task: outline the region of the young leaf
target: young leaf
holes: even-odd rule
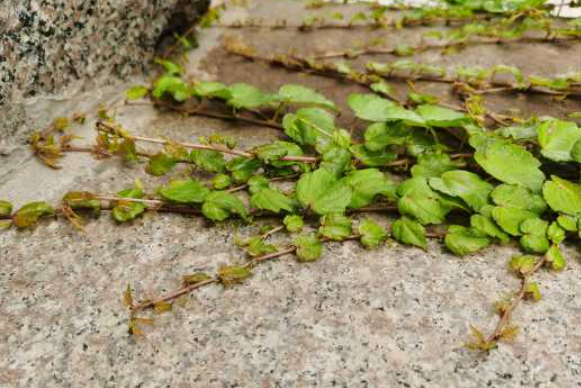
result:
[[[162,152],[159,152],[151,157],[146,168],[146,172],[152,175],[157,176],[161,176],[165,174],[170,171],[177,164],[177,160],[173,157]]]
[[[277,141],[275,142],[260,146],[254,149],[254,152],[259,159],[266,163],[278,168],[297,164],[297,162],[287,161],[280,161],[280,158],[287,156],[302,156],[304,151],[296,144],[284,141]]]
[[[297,259],[302,262],[308,262],[315,261],[320,258],[322,254],[323,246],[315,234],[309,234],[307,235],[301,235],[296,238],[295,244],[297,248],[296,255],[297,253]]]
[[[139,85],[137,85],[132,87],[126,91],[126,99],[129,100],[135,100],[140,99],[146,96],[149,91],[145,86]]]
[[[557,212],[561,212],[569,215],[576,216],[581,215],[581,186],[579,185],[553,175],[550,180],[543,185],[543,195],[550,208]]]
[[[223,153],[217,151],[211,150],[198,150],[196,149],[191,151],[189,158],[192,161],[199,167],[206,171],[220,173],[224,171],[226,164]]]
[[[531,154],[527,150],[520,146],[507,141],[489,138],[479,145],[474,156],[475,160],[484,170],[495,178],[505,183],[521,185],[530,189],[534,192],[539,192],[545,179],[543,172],[539,168],[541,163]]]
[[[255,236],[250,238],[243,242],[242,246],[244,247],[246,251],[251,257],[255,257],[270,253],[276,252],[277,250],[276,246],[269,244],[265,243],[259,236]]]
[[[557,221],[552,221],[554,222],[551,222],[547,230],[547,236],[552,243],[555,244],[560,244],[566,237],[565,230],[559,225]]]
[[[379,245],[385,241],[387,237],[387,232],[379,225],[371,219],[367,218],[360,223],[358,227],[358,231],[360,235],[360,241],[365,247],[369,248],[374,247]]]
[[[9,202],[4,200],[0,200],[0,218],[5,218],[10,217],[11,213],[12,215],[13,205]]]
[[[511,259],[509,263],[509,266],[511,270],[518,274],[525,274],[529,272],[533,269],[537,262],[537,258],[535,256],[525,255],[523,256],[516,256]]]
[[[226,169],[231,172],[232,177],[235,182],[245,182],[259,169],[261,165],[261,161],[257,159],[241,156],[229,160],[226,164]]]
[[[449,226],[447,234],[444,241],[447,248],[455,254],[461,256],[468,254],[474,253],[480,250],[490,244],[490,239],[483,233],[475,229],[465,227],[456,225]]]
[[[297,232],[301,230],[304,224],[303,218],[301,216],[297,215],[288,215],[283,219],[283,223],[288,231],[292,233],[293,232]]]
[[[226,85],[220,82],[204,81],[199,81],[194,84],[193,89],[195,95],[200,97],[213,98],[217,98],[223,100],[229,100],[232,96]]]
[[[145,211],[147,207],[144,203],[128,201],[124,201],[120,200],[122,201],[117,201],[115,206],[112,211],[111,215],[114,220],[120,223],[129,221],[134,219]],[[138,187],[131,189],[123,190],[117,193],[117,197],[128,198],[133,198],[138,199],[143,198],[144,194],[142,190]]]
[[[297,198],[300,204],[305,208],[310,208],[318,214],[323,215],[329,213],[343,213],[351,201],[352,192],[350,187],[342,181],[337,180],[336,176],[332,173],[324,169],[319,169],[313,172],[303,174],[299,180],[296,187]]]
[[[578,217],[576,217],[565,215],[559,215],[557,218],[557,222],[559,226],[563,228],[565,231],[572,232],[576,232],[578,229]]]
[[[387,110],[395,105],[392,101],[381,98],[374,94],[351,94],[348,98],[347,103],[358,118],[369,121],[383,122],[388,121]]]
[[[524,289],[525,294],[525,298],[530,299],[534,301],[539,301],[542,297],[538,284],[535,282],[527,282]]]
[[[211,182],[214,189],[218,190],[222,190],[230,186],[232,182],[232,180],[229,175],[228,175],[221,173],[217,174],[213,177]]]
[[[562,271],[566,266],[566,261],[559,248],[558,244],[553,244],[549,249],[546,254],[546,262],[550,264],[552,270],[557,271]]]
[[[403,217],[398,220],[394,221],[391,228],[391,233],[394,239],[404,244],[410,244],[421,248],[427,251],[427,241],[425,235],[425,229],[420,223],[406,217]]]
[[[211,276],[208,275],[204,273],[198,273],[200,272],[197,273],[189,274],[182,277],[183,282],[186,286],[195,284],[211,279]]]
[[[190,179],[180,180],[173,180],[159,190],[159,193],[164,200],[179,203],[190,204],[203,202],[210,191],[207,187],[195,179],[191,178]]]
[[[236,213],[243,219],[247,219],[247,213],[241,200],[233,194],[223,191],[213,191],[206,196],[202,207],[202,213],[208,218],[214,221],[222,221],[229,217],[231,213]]]
[[[460,198],[474,210],[477,211],[483,206],[488,203],[488,197],[493,188],[491,184],[483,180],[477,175],[468,171],[458,170],[444,172],[439,179],[435,177],[429,179],[429,183],[432,188],[438,191],[451,196]]]
[[[351,235],[351,219],[340,213],[331,213],[324,215],[321,219],[321,226],[319,229],[320,233],[325,237],[329,238],[336,241],[340,241]]]
[[[93,216],[98,217],[100,214],[101,208],[101,204],[99,200],[95,199],[93,194],[89,192],[70,191],[65,194],[62,200],[69,207],[74,210],[86,210],[90,211]]]
[[[223,285],[227,287],[243,282],[244,280],[252,275],[252,272],[248,268],[241,266],[221,266],[218,271],[218,276]]]
[[[33,226],[37,223],[40,218],[54,215],[54,211],[53,207],[46,202],[42,201],[38,201],[29,203],[23,206],[14,213],[12,217],[13,223],[19,228],[24,228]]]
[[[545,253],[550,248],[550,244],[546,234],[548,227],[548,222],[539,218],[531,218],[521,222],[520,229],[523,234],[520,240],[521,245],[526,252],[541,253]]]

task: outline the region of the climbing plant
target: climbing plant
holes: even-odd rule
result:
[[[226,49],[234,54],[299,71],[340,78],[368,86],[369,92],[350,94],[345,102],[364,129],[360,137],[337,125],[338,104],[317,91],[299,84],[285,84],[275,91],[265,91],[246,83],[229,84],[187,79],[181,64],[163,58],[156,61],[164,71],[149,85],[136,85],[127,91],[127,101],[148,99],[160,109],[268,127],[280,131],[285,138],[242,150],[233,136],[217,133],[189,142],[137,135],[120,125],[104,110],[97,115],[94,143],[78,144],[69,128],[71,120],[60,118],[49,128],[31,136],[30,145],[37,158],[51,168],[60,169],[60,159],[70,152],[86,152],[97,158],[119,158],[124,164],[141,165],[153,176],[169,175],[181,165],[188,171],[156,188],[147,187],[139,180],[113,195],[82,190],[66,192],[58,206],[39,200],[14,209],[11,203],[0,200],[0,228],[32,228],[46,218],[63,218],[82,231],[88,219],[108,212],[115,223],[128,223],[148,212],[167,212],[203,217],[213,223],[233,222],[254,225],[266,218],[276,221],[274,226],[262,227],[256,235],[236,241],[248,260],[241,264],[222,267],[214,274],[200,273],[184,274],[180,288],[155,298],[136,300],[129,285],[122,296],[129,309],[129,331],[137,336],[150,321],[146,311],[169,312],[177,299],[199,288],[218,284],[229,287],[247,280],[261,263],[291,254],[300,262],[318,261],[329,242],[357,241],[366,249],[378,248],[389,239],[425,250],[440,242],[453,254],[467,257],[493,244],[518,245],[523,253],[508,259],[508,267],[522,282],[511,297],[494,304],[499,316],[495,330],[487,336],[474,326],[468,347],[486,352],[516,335],[519,327],[510,319],[514,310],[524,301],[540,301],[543,291],[534,278],[538,271],[562,271],[567,264],[561,247],[568,240],[578,242],[581,231],[581,186],[578,182],[581,159],[581,130],[575,122],[548,117],[534,117],[522,120],[487,112],[479,99],[483,94],[499,92],[535,93],[562,98],[581,97],[581,77],[577,72],[548,78],[526,75],[514,66],[496,66],[492,69],[458,68],[454,71],[404,60],[386,64],[370,62],[364,71],[355,71],[348,64],[322,63],[310,57],[262,55],[255,49],[233,38],[226,41]],[[451,2],[452,8],[425,9],[422,17],[458,19],[464,10],[468,22],[482,15],[497,14],[512,29],[537,28],[534,17],[548,18],[543,1],[502,2]],[[395,79],[410,81],[419,79],[453,84],[463,97],[461,105],[445,105],[436,97],[411,91],[405,100],[394,95],[389,83]],[[555,36],[579,37],[578,25],[565,34],[545,26]],[[273,244],[269,238],[276,233],[286,235],[286,243]],[[467,24],[453,31],[483,31]],[[499,81],[495,77],[502,72],[511,75],[510,81]],[[378,222],[367,213],[383,214],[386,223]],[[209,25],[217,19],[215,12],[203,22]],[[348,58],[373,52],[338,54]],[[83,115],[71,119],[84,122]]]

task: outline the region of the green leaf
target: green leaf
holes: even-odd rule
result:
[[[218,276],[223,285],[228,287],[242,282],[247,278],[251,276],[252,272],[247,267],[241,266],[221,266],[218,271]]]
[[[162,97],[167,93],[171,94],[174,99],[179,102],[184,101],[188,99],[192,96],[192,91],[190,87],[185,83],[183,79],[172,75],[164,75],[156,80],[152,93],[153,97],[158,98],[158,99]]]
[[[297,259],[302,262],[309,262],[316,261],[322,255],[323,245],[319,240],[316,235],[312,234],[307,235],[301,235],[296,238],[295,243],[297,249],[296,253],[297,255]]]
[[[202,208],[202,213],[208,218],[214,221],[222,221],[229,217],[233,213],[238,214],[243,219],[247,220],[247,213],[241,200],[234,195],[225,191],[213,191],[206,196]]]
[[[192,161],[199,167],[206,171],[212,172],[216,172],[220,173],[224,171],[226,164],[223,153],[217,151],[211,150],[201,150],[195,149],[190,152],[189,159]]]
[[[425,127],[426,124],[423,118],[416,113],[412,111],[399,106],[395,105],[387,109],[386,114],[386,121],[395,121],[400,120],[404,123],[411,126]]]
[[[283,223],[288,231],[291,232],[297,232],[301,230],[304,224],[303,218],[301,216],[297,215],[288,215],[283,219]]]
[[[352,155],[349,150],[338,146],[334,144],[327,148],[323,154],[323,161],[319,164],[320,168],[325,169],[333,173],[337,176],[341,176],[344,172],[350,168],[352,159]]]
[[[538,214],[530,211],[513,207],[495,207],[492,211],[492,215],[495,221],[504,231],[513,236],[518,236],[522,235],[520,228],[520,224],[524,221],[531,218],[537,218]]]
[[[548,226],[548,222],[540,219],[541,218],[533,218],[525,220],[521,223],[520,228],[521,232],[524,234],[520,239],[520,243],[526,252],[540,253],[545,253],[550,248],[550,244],[546,234]]]
[[[179,75],[183,72],[183,68],[180,65],[168,60],[160,58],[155,58],[154,61],[155,63],[160,65],[164,67],[166,73],[173,75]]]
[[[524,288],[525,298],[530,299],[534,301],[538,301],[542,298],[540,290],[538,284],[535,282],[527,282]]]
[[[492,191],[490,195],[494,203],[499,206],[517,208],[534,212],[540,215],[546,211],[547,206],[542,196],[532,192],[528,189],[522,186],[515,185],[501,184]]]
[[[226,164],[226,169],[231,172],[232,178],[237,182],[245,182],[259,169],[261,165],[261,161],[257,159],[241,156],[229,160]]]
[[[99,199],[95,199],[93,194],[85,191],[81,192],[77,191],[71,191],[66,193],[63,197],[62,201],[72,209],[75,210],[83,210],[90,211],[93,216],[98,217],[100,214],[101,208],[101,204]]]
[[[475,229],[465,227],[456,225],[449,226],[447,234],[444,241],[447,248],[455,254],[461,256],[474,253],[489,245],[491,240],[483,233]]]
[[[255,236],[248,239],[244,241],[242,245],[245,249],[245,250],[251,257],[255,257],[264,255],[270,253],[277,252],[277,249],[275,245],[265,243],[259,236]]]
[[[511,270],[518,274],[525,274],[531,271],[535,266],[537,262],[537,258],[535,256],[527,255],[521,256],[516,256],[511,259],[509,263],[509,266]]]
[[[354,112],[356,117],[369,121],[384,122],[388,120],[387,110],[396,105],[391,101],[381,98],[374,94],[351,94],[348,98],[347,103]]]
[[[541,154],[548,159],[559,162],[565,162],[573,160],[571,153],[576,142],[581,140],[581,130],[575,123],[553,119],[543,122],[540,126],[538,137],[539,144],[541,148]]]
[[[152,175],[157,176],[161,176],[172,170],[171,169],[177,164],[177,159],[165,153],[159,152],[151,157],[146,168],[146,172]]]
[[[439,179],[435,177],[429,179],[429,183],[432,188],[438,191],[451,196],[460,198],[474,210],[477,211],[483,206],[487,204],[489,195],[493,188],[491,184],[483,180],[477,175],[468,171],[458,170],[444,172]]]
[[[286,103],[304,105],[316,105],[334,110],[337,108],[334,103],[321,94],[310,88],[305,87],[301,85],[291,84],[286,84],[280,88],[278,93],[282,100],[286,102]]]
[[[280,213],[281,209],[287,212],[293,212],[296,207],[296,202],[292,199],[286,196],[277,190],[269,188],[263,188],[251,195],[250,201],[252,206],[261,210],[267,210],[276,213]]]
[[[528,140],[532,139],[537,138],[539,131],[539,123],[535,121],[527,122],[523,124],[499,128],[497,131],[504,137],[509,137],[515,140]]]
[[[287,156],[303,156],[303,150],[296,144],[284,141],[277,141],[272,143],[266,144],[255,148],[254,151],[257,157],[264,162],[278,168],[297,164],[297,162],[285,161],[280,161],[280,158]]]
[[[129,100],[135,100],[140,99],[146,96],[149,91],[150,90],[146,87],[141,85],[137,85],[132,87],[126,91],[126,99]]]
[[[425,229],[420,223],[406,217],[403,217],[393,222],[391,229],[391,233],[394,239],[404,244],[410,244],[421,248],[427,251],[427,241],[425,235]]]
[[[470,219],[470,224],[472,228],[490,237],[499,239],[502,243],[506,243],[510,241],[510,237],[505,233],[494,223],[492,219],[483,215],[477,214],[473,214]]]
[[[180,180],[173,180],[159,190],[159,193],[164,200],[179,203],[190,204],[203,202],[210,191],[206,186],[195,179],[191,178],[190,179]]]
[[[550,208],[557,212],[561,212],[569,215],[576,216],[581,215],[581,186],[579,185],[553,175],[550,181],[545,182],[543,186],[543,195]]]
[[[336,176],[332,173],[324,169],[319,169],[313,172],[302,174],[296,186],[297,199],[303,208],[310,208],[318,214],[323,215],[329,213],[343,213],[351,201],[352,192],[349,186],[342,181],[337,180]]]
[[[431,224],[439,224],[444,222],[446,216],[450,209],[448,206],[444,206],[441,201],[440,196],[430,188],[425,178],[411,178],[401,183],[397,189],[397,193],[400,198],[397,203],[398,209],[401,214],[407,216],[417,219],[422,225]]]
[[[373,124],[367,128],[364,134],[365,142],[365,147],[370,151],[374,152],[382,150],[389,145],[404,145],[410,135],[411,129],[401,122],[396,123],[377,123]]]
[[[375,92],[381,95],[388,96],[392,95],[393,91],[393,88],[386,82],[382,80],[381,81],[374,83],[370,85],[370,89]]]
[[[457,127],[461,127],[468,118],[464,113],[435,105],[422,105],[417,107],[416,111],[422,118],[425,122],[425,124],[431,127],[440,127],[444,128]]]
[[[329,238],[336,241],[340,241],[351,235],[351,219],[340,213],[330,213],[321,217],[321,226],[319,229],[320,233],[325,237]]]
[[[4,200],[0,200],[0,217],[10,217],[11,214],[13,209],[13,205],[9,202]]]
[[[243,83],[236,83],[229,86],[227,90],[231,94],[231,98],[226,103],[236,109],[255,109],[269,104],[272,100],[272,96],[264,94],[257,88],[251,85]]]
[[[147,208],[144,203],[127,201],[117,201],[115,206],[113,209],[111,214],[113,219],[119,223],[131,221],[144,212]],[[117,196],[123,198],[130,198],[139,199],[143,198],[144,194],[141,189],[136,187],[137,188],[123,190],[117,193]]]
[[[201,81],[195,83],[193,88],[195,96],[210,98],[217,98],[223,100],[229,100],[232,96],[226,85],[220,82],[213,82]]]
[[[12,219],[14,224],[19,228],[24,228],[34,226],[38,221],[41,217],[51,216],[55,214],[55,212],[52,206],[46,202],[42,201],[37,201],[26,204],[19,209],[13,214]]]
[[[371,219],[367,218],[360,223],[358,227],[358,231],[360,235],[360,241],[364,246],[368,248],[377,246],[381,244],[386,240],[387,236],[387,232],[379,225]]]
[[[545,179],[543,172],[539,168],[541,163],[530,153],[524,148],[507,141],[490,138],[479,145],[474,156],[475,160],[484,170],[495,178],[505,183],[522,185],[536,192],[540,191],[542,184]]]
[[[351,146],[350,150],[358,161],[363,165],[371,167],[376,167],[387,166],[391,162],[397,159],[397,154],[389,150],[383,150],[375,152],[368,150],[365,145],[359,144]]]
[[[412,166],[411,173],[413,177],[423,177],[427,178],[436,177],[440,177],[444,172],[455,170],[459,167],[457,164],[453,162],[447,154],[427,153],[419,156],[416,164]]]
[[[552,270],[561,271],[565,268],[567,264],[565,259],[560,250],[558,245],[554,243],[549,249],[546,254],[546,262],[550,264]]]
[[[560,244],[566,238],[566,234],[564,229],[560,226],[559,225],[557,221],[552,221],[554,222],[551,222],[547,230],[547,236],[552,243],[556,244]]]
[[[224,174],[220,173],[221,174],[217,174],[213,177],[211,182],[214,189],[218,190],[222,190],[230,186],[232,182],[232,180],[229,175]]]
[[[557,223],[565,230],[571,232],[575,232],[579,229],[577,227],[578,223],[578,219],[579,218],[566,215],[559,215],[557,219]]]
[[[351,188],[352,192],[351,201],[349,205],[350,208],[360,208],[368,205],[372,203],[376,196],[383,194],[389,196],[394,196],[396,184],[385,176],[385,174],[376,169],[363,169],[351,172],[344,178],[344,182]]]

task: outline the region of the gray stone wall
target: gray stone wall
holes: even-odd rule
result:
[[[44,93],[58,91],[74,80],[89,78],[102,74],[110,74],[117,77],[125,77],[144,70],[153,57],[154,48],[162,35],[170,29],[180,29],[207,6],[208,0],[5,0],[0,3],[0,106],[8,104],[12,101]]]

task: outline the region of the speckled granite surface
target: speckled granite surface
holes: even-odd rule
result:
[[[245,284],[232,288],[211,287],[192,294],[185,305],[157,317],[155,327],[146,329],[146,337],[137,341],[127,334],[127,312],[119,299],[128,282],[134,287],[136,297],[150,297],[177,287],[182,274],[198,270],[213,271],[222,264],[239,261],[242,253],[232,244],[237,231],[231,227],[210,228],[202,219],[166,215],[148,215],[129,225],[117,226],[106,216],[90,223],[84,236],[63,222],[47,221],[32,231],[0,233],[0,388],[136,387],[149,388],[401,387],[410,388],[565,388],[581,386],[581,268],[578,247],[567,247],[568,268],[561,274],[542,272],[537,279],[544,295],[541,303],[526,303],[514,314],[523,331],[512,344],[503,344],[488,356],[472,353],[463,347],[471,323],[490,331],[496,322],[492,304],[518,286],[518,280],[506,270],[507,259],[517,251],[512,246],[494,247],[464,259],[453,257],[432,240],[429,253],[391,243],[376,250],[364,250],[355,243],[329,244],[321,261],[305,265],[288,256],[260,266]],[[225,31],[210,28],[200,35],[200,48],[190,54],[187,70],[190,77],[248,82],[273,91],[286,82],[300,83],[316,88],[345,108],[345,96],[365,89],[323,78],[296,74],[231,57],[219,48],[222,34],[239,34],[265,52],[295,48],[301,52],[339,48],[378,35],[380,31],[298,33],[293,31]],[[26,150],[18,150],[19,163],[0,164],[0,196],[20,204],[40,198],[56,202],[69,189],[85,189],[107,193],[129,186],[137,176],[149,187],[156,187],[162,180],[144,174],[142,166],[127,167],[114,160],[95,161],[83,154],[67,155],[61,171],[49,170],[32,159]],[[185,118],[140,105],[119,107],[116,119],[134,133],[170,137],[186,141],[218,130],[239,138],[244,149],[280,135],[274,130],[191,117]],[[581,44],[564,46],[518,45],[472,48],[444,59],[436,53],[424,53],[420,60],[457,64],[514,64],[541,75],[581,68]],[[87,111],[123,97],[124,86],[89,89],[63,101],[40,100],[28,110],[38,120],[49,120],[68,111]],[[581,108],[579,100],[555,104],[542,99],[500,96],[490,102],[496,110],[507,107],[560,116]],[[225,16],[229,21],[250,14],[271,18],[300,13],[301,8],[293,1],[253,0],[247,8],[232,7]],[[404,31],[388,36],[390,43],[418,40],[416,33]],[[84,142],[93,138],[92,118],[75,130]],[[345,113],[339,121],[345,128],[352,124],[352,117]],[[445,91],[418,83],[422,90],[439,94]]]

